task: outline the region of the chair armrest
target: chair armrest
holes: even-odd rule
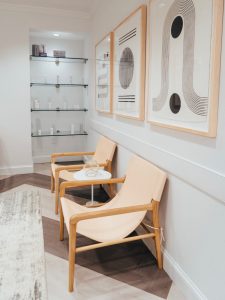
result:
[[[78,156],[89,155],[93,155],[96,153],[94,152],[67,152],[63,153],[53,153],[51,156],[51,162],[54,163],[57,157],[73,156]]]
[[[59,172],[64,170],[71,171],[81,170],[84,166],[86,164],[81,164],[79,165],[70,165],[66,166],[66,165],[58,167],[55,170],[55,172]],[[105,167],[109,164],[105,163],[102,163],[98,165],[101,167]]]
[[[124,183],[125,179],[125,177],[121,177],[123,178],[116,178],[104,180],[94,180],[76,181],[72,181],[62,182],[60,185],[60,197],[63,197],[65,194],[65,190],[69,188],[77,187],[94,185],[105,184],[109,184]]]
[[[78,165],[70,165],[66,166],[66,165],[58,167],[55,169],[55,173],[66,170],[67,171],[72,171],[81,170],[84,166],[84,164],[80,164]]]
[[[140,205],[123,207],[110,209],[103,210],[90,212],[77,214],[71,216],[70,220],[70,224],[72,225],[76,224],[80,221],[85,220],[98,218],[123,214],[132,213],[136,212],[152,210],[152,207],[151,202],[150,204]]]

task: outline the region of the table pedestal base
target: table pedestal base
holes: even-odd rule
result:
[[[100,203],[96,201],[89,201],[86,203],[86,207],[96,207],[101,206],[101,203]]]

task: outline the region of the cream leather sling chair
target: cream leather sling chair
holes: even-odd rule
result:
[[[102,136],[99,140],[95,152],[78,152],[56,153],[51,154],[51,168],[52,172],[51,177],[51,190],[53,193],[55,189],[55,213],[58,214],[59,192],[59,182],[60,178],[66,181],[72,181],[74,180],[73,176],[73,172],[79,170],[83,168],[84,164],[76,165],[69,165],[65,166],[57,164],[55,160],[59,157],[72,156],[92,156],[92,159],[96,161],[100,167],[104,167],[107,171],[111,173],[111,167],[112,161],[116,147],[116,144],[112,141]],[[110,193],[112,194],[112,185],[109,185],[110,189]]]
[[[162,261],[160,236],[159,213],[158,215],[159,204],[166,180],[166,174],[161,170],[152,164],[134,155],[129,163],[127,171],[126,177],[107,180],[83,182],[65,182],[61,183],[60,188],[61,205],[60,206],[60,240],[64,239],[64,220],[69,234],[69,292],[73,291],[74,283],[75,255],[80,252],[121,243],[144,239],[153,238],[155,242],[158,266],[161,270],[163,264]],[[83,186],[91,184],[100,184],[119,183],[124,183],[118,193],[111,201],[100,207],[96,208],[88,208],[64,198],[65,193],[65,189],[78,186]],[[152,224],[142,224],[147,233],[137,236],[126,237],[130,234],[141,224],[145,216],[148,211],[152,213]],[[80,247],[76,248],[76,233],[81,234],[100,243],[92,245]]]

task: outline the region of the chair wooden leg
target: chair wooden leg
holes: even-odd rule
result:
[[[60,203],[60,241],[63,241],[64,239],[64,218],[62,209],[62,205]]]
[[[115,190],[114,186],[116,185],[110,184],[109,183],[108,188],[110,198],[113,198],[115,195]],[[107,171],[112,174],[112,162],[110,161],[108,161],[108,164],[106,168]]]
[[[155,236],[155,240],[154,238],[156,250],[156,254],[158,266],[159,269],[162,269],[163,267],[163,262],[161,248],[161,243],[160,230],[159,213],[159,203],[155,201],[154,200],[153,207],[153,225],[156,229],[154,230]]]
[[[53,175],[51,172],[51,193],[54,193],[55,189],[55,180]]]
[[[75,264],[76,246],[76,225],[70,225],[69,240],[69,292],[73,292],[74,288],[75,270]]]
[[[159,269],[162,269],[163,267],[163,263],[161,249],[161,245],[160,234],[159,230],[155,230],[155,243],[156,251],[158,266]]]
[[[55,214],[58,214],[59,198],[59,174],[57,171],[55,174]]]
[[[115,195],[114,188],[113,184],[109,184],[108,186],[109,194],[110,198],[113,198]]]

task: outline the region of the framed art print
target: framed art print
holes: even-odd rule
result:
[[[113,86],[113,34],[112,32],[105,37],[97,44],[95,49],[96,61],[96,67],[95,65],[96,73],[96,110],[100,112],[108,113],[112,113],[112,108]]]
[[[114,46],[114,113],[121,116],[131,118],[142,120],[144,119],[145,73],[145,58],[146,36],[146,6],[142,5],[122,22],[122,23],[118,25],[114,31],[114,37],[115,41]]]
[[[187,131],[205,136],[216,137],[220,73],[220,66],[223,8],[223,0],[150,0],[148,32],[149,64],[148,72],[149,74],[148,97],[148,119],[151,123],[162,126]]]

